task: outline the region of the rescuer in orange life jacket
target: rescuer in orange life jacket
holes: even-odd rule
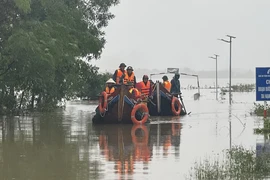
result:
[[[140,91],[136,88],[134,88],[132,82],[127,82],[127,83],[129,90],[129,91],[132,95],[132,96],[136,102],[134,102],[134,104],[142,102],[141,95]],[[135,115],[137,119],[142,119],[144,115],[144,113],[140,110],[138,110]],[[150,121],[149,118],[146,122],[147,123],[151,122]],[[150,115],[149,116],[150,118]]]
[[[127,84],[127,82],[132,82],[133,86],[136,87],[136,77],[133,71],[133,68],[130,66],[128,66],[126,70],[125,76],[124,79],[124,84]]]
[[[162,77],[163,81],[163,85],[170,93],[171,85],[170,81],[169,81],[167,76],[165,75]]]
[[[111,77],[110,79],[106,81],[106,85],[105,92],[108,94],[112,94],[115,90],[116,89],[112,86],[116,83],[115,82]]]
[[[126,65],[123,63],[121,63],[119,67],[120,68],[116,70],[113,76],[113,80],[117,83],[115,84],[123,84],[124,79],[126,71],[125,69]]]
[[[140,88],[139,89],[141,93],[142,96],[144,96],[144,100],[148,98],[149,96],[150,94],[151,96],[151,84],[149,80],[149,77],[146,75],[144,75],[142,79],[143,81],[140,82],[139,85]]]
[[[139,90],[136,88],[134,88],[133,83],[129,81],[129,83],[128,81],[126,85],[128,86],[129,91],[132,95],[132,98],[135,98],[133,99],[137,101],[139,97],[140,99],[141,94]]]

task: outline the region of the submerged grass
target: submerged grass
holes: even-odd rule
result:
[[[225,180],[229,179],[246,180],[261,180],[270,175],[270,153],[263,153],[256,157],[256,152],[251,150],[247,150],[240,146],[236,146],[231,149],[225,151],[225,155],[223,161],[217,160],[206,159],[201,162],[195,162],[195,165],[191,169],[188,176],[186,176],[186,179],[195,180],[195,179],[200,180]]]

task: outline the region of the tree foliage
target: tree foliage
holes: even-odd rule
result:
[[[117,4],[119,0],[2,0],[0,3],[0,101],[0,114],[4,109],[13,110],[24,107],[45,107],[54,108],[61,99],[76,96],[89,98],[95,96],[98,92],[102,90],[104,82],[109,75],[105,74],[102,75],[98,73],[98,68],[89,63],[90,59],[99,59],[105,44],[104,33],[103,28],[108,25],[108,21],[115,16],[108,11],[110,7]]]

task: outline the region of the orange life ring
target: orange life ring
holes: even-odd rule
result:
[[[131,119],[134,124],[144,124],[147,120],[149,117],[149,111],[147,105],[143,103],[139,103],[141,104],[136,104],[133,108],[131,114]],[[144,116],[142,120],[137,120],[135,116],[136,112],[140,109],[142,109],[144,113]]]
[[[149,136],[149,132],[146,126],[145,125],[139,126],[141,125],[133,125],[132,130],[131,128],[131,133],[132,141],[134,145],[138,145],[141,143],[139,142],[138,142],[137,138],[135,132],[136,134],[136,130],[141,129],[143,131],[144,137],[143,135],[143,140],[142,144],[145,145],[149,144],[148,143]]]
[[[171,107],[173,114],[177,116],[180,115],[182,107],[181,108],[181,104],[179,100],[177,99],[179,98],[174,97],[172,98]],[[178,108],[178,110],[176,110],[175,106],[175,102],[177,104]]]
[[[143,160],[144,162],[148,162],[150,160],[151,154],[151,150],[150,152],[148,144],[149,138],[149,132],[146,126],[144,125],[134,125],[131,131],[132,141],[134,145],[134,157],[135,161],[139,161]],[[139,141],[135,134],[136,134],[136,130],[137,130],[140,129],[143,131],[144,136],[142,138],[142,142],[139,142]]]
[[[108,96],[106,92],[104,90],[101,94],[101,96],[99,98],[99,106],[98,106],[100,113],[102,113],[103,114],[106,110],[107,106],[107,102]]]

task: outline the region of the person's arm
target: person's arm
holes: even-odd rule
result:
[[[116,83],[116,79],[118,71],[116,70],[113,75],[112,78]]]
[[[179,84],[178,86],[179,90],[180,95],[181,93],[181,91],[180,80],[178,80]]]
[[[170,93],[173,93],[173,91],[175,87],[174,81],[172,79],[171,81],[171,86]]]
[[[132,96],[136,101],[136,92],[135,91],[137,90],[133,89],[132,92]]]
[[[136,88],[136,82],[137,84],[136,80],[136,76],[134,76],[134,88]]]

